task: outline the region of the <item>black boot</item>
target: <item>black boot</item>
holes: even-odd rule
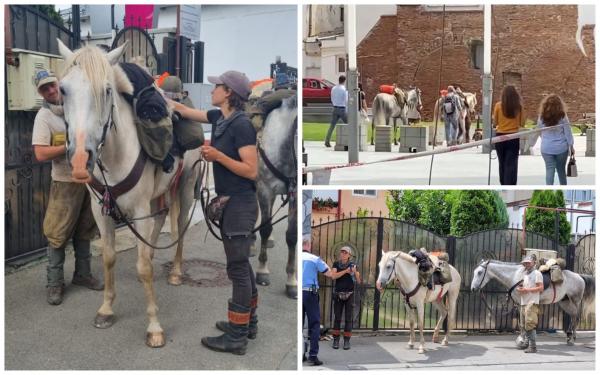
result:
[[[251,304],[250,317],[248,329],[248,339],[255,339],[257,335],[257,324],[258,320],[256,311],[257,307],[258,295],[253,295],[251,300]],[[216,324],[216,328],[226,333],[231,332],[230,330],[229,321],[218,321]]]
[[[536,338],[536,333],[535,329],[533,330],[527,331],[527,335],[529,339],[529,347],[523,352],[528,353],[537,353]]]
[[[339,345],[340,337],[338,336],[334,336],[333,339],[332,348],[335,349],[339,349]]]
[[[239,355],[244,355],[246,352],[248,340],[248,326],[250,318],[250,308],[233,303],[230,299],[228,313],[229,323],[229,332],[226,332],[220,336],[212,337],[203,337],[201,340],[202,344],[214,351],[227,352]]]
[[[344,336],[344,340],[343,349],[345,350],[349,350],[351,348],[350,343],[350,337],[348,336]]]
[[[49,245],[47,248],[48,263],[47,270],[47,302],[52,305],[59,305],[62,303],[64,294],[64,274],[63,267],[65,259],[65,252],[64,248],[55,248]]]

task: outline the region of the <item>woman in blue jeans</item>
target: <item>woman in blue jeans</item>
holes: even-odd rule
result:
[[[564,102],[557,94],[550,94],[543,99],[539,110],[538,127],[554,127],[554,129],[542,132],[541,152],[546,166],[546,185],[553,185],[555,172],[558,174],[559,181],[561,185],[567,185],[566,170],[566,164],[570,154],[574,155],[573,138],[569,120],[567,116]]]

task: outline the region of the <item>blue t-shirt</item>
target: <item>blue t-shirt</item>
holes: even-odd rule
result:
[[[302,252],[302,259],[303,263],[302,268],[302,288],[319,288],[318,279],[318,272],[326,272],[330,267],[319,257],[315,255],[308,252]]]

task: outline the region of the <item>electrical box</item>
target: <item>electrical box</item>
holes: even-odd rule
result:
[[[56,74],[62,69],[62,57],[55,55],[19,49],[13,49],[12,52],[17,65],[8,65],[7,74],[7,82],[8,110],[14,110],[33,111],[38,110],[41,106],[43,99],[37,92],[34,81],[36,72],[43,69],[49,70]]]

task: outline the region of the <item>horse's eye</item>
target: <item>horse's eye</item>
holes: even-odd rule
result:
[[[63,87],[61,85],[59,88],[61,95],[66,96],[66,93]]]
[[[112,93],[112,89],[109,87],[107,88],[106,89],[106,95],[108,96]]]

